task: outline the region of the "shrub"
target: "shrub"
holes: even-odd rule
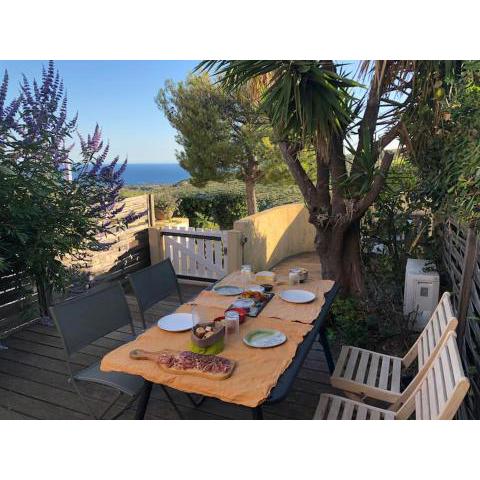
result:
[[[344,298],[338,297],[332,306],[332,311],[334,322],[331,329],[329,329],[329,335],[333,337],[340,344],[354,345],[363,348],[367,347],[369,343],[367,315],[363,305],[361,301],[354,297],[348,297]]]
[[[176,197],[169,191],[160,191],[155,194],[155,207],[161,211],[161,212],[173,214],[177,209],[179,201],[177,197]]]
[[[247,215],[247,213],[244,196],[238,193],[224,191],[226,192],[199,192],[191,192],[180,195],[179,210],[180,214],[189,218],[191,222],[192,226],[203,226],[197,223],[198,220],[208,221],[217,225],[222,229],[227,229],[233,226],[234,221]]]
[[[153,185],[137,187],[133,186],[122,190],[122,197],[132,196],[136,194],[155,193],[156,199],[169,194],[178,200],[176,214],[189,218],[190,225],[194,227],[230,229],[235,221],[247,215],[245,192],[244,184],[239,181],[231,181],[222,183],[216,182],[210,182],[203,188],[196,187],[187,181],[174,185],[157,186]],[[265,185],[259,184],[256,189],[259,211],[289,203],[303,201],[297,186],[283,186]]]

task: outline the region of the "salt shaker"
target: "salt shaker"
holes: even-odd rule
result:
[[[225,326],[225,336],[227,341],[234,339],[239,336],[239,324],[240,316],[238,312],[233,310],[228,310],[225,314],[224,320]]]

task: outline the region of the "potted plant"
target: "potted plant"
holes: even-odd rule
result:
[[[174,195],[169,192],[160,192],[155,194],[155,214],[156,220],[167,220],[171,219],[178,205],[178,199]]]

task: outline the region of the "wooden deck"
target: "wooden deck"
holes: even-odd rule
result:
[[[34,323],[5,340],[8,350],[0,350],[0,419],[85,419],[89,418],[83,405],[69,383],[60,339],[55,328]],[[312,419],[321,392],[334,392],[329,383],[329,374],[320,344],[316,343],[304,364],[289,396],[283,403],[264,408],[264,419]],[[208,398],[199,408],[194,408],[184,393],[169,389],[185,419],[251,419],[251,413],[249,409]],[[74,365],[79,369],[98,361],[108,352],[128,340],[129,329],[125,327],[95,342],[74,357]],[[177,419],[176,413],[160,388],[155,385],[146,413],[146,419]],[[93,408],[100,412],[113,398],[114,392],[107,387],[84,383],[83,389]],[[151,310],[147,319],[152,320],[174,310],[178,305],[178,299],[173,295],[161,302]],[[200,292],[201,286],[181,285],[186,301]],[[135,299],[129,295],[128,299],[136,324],[140,327],[138,309]],[[132,419],[136,409],[132,406],[121,418]]]

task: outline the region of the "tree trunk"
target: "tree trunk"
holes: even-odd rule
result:
[[[247,207],[247,214],[252,215],[258,212],[256,195],[255,186],[255,182],[254,178],[250,177],[246,177],[245,180],[246,193]]]
[[[46,284],[43,278],[36,276],[36,286],[38,297],[38,303],[41,317],[45,318],[49,317],[49,313],[48,308],[51,304],[52,295],[52,291],[51,286]]]
[[[364,295],[364,281],[363,268],[361,256],[361,246],[360,221],[354,221],[345,234],[344,240],[342,262],[342,278],[340,281],[345,290],[349,293],[358,296]]]
[[[322,278],[336,281],[340,283],[343,293],[348,294],[361,295],[364,293],[363,274],[360,245],[360,226],[359,222],[355,222],[345,233],[341,228],[316,226],[316,248],[320,259]]]

